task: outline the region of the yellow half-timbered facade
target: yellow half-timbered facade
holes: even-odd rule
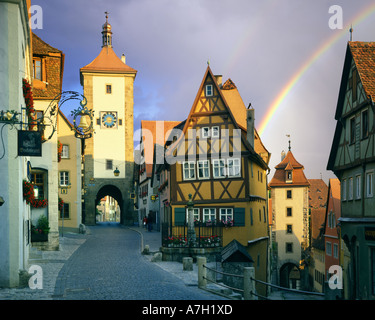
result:
[[[169,164],[170,176],[170,201],[173,226],[187,225],[187,204],[190,194],[194,205],[194,218],[196,225],[209,227],[213,224],[222,228],[222,246],[225,246],[235,239],[245,246],[253,259],[257,279],[267,279],[269,236],[268,232],[267,199],[267,181],[268,165],[270,154],[263,145],[254,126],[254,109],[246,109],[235,85],[230,79],[222,85],[220,76],[214,76],[209,66],[208,66],[197,94],[183,129],[172,141],[166,152],[166,160]]]

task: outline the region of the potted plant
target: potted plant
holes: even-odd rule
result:
[[[38,220],[37,225],[36,227],[32,225],[31,236],[31,241],[34,242],[44,242],[48,241],[48,234],[50,229],[48,219],[45,215],[41,215]]]

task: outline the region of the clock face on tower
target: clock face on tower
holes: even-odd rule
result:
[[[101,112],[101,124],[103,128],[116,128],[117,126],[117,112]]]

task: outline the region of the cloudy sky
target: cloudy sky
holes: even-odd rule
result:
[[[347,43],[350,37],[349,28],[353,23],[353,41],[375,41],[375,8],[373,0],[337,0],[333,1],[269,0],[258,1],[252,0],[83,0],[32,0],[32,5],[39,5],[43,11],[42,28],[32,30],[42,39],[65,53],[65,61],[63,89],[83,92],[79,82],[79,69],[89,63],[99,54],[101,47],[101,29],[105,19],[105,11],[109,11],[109,19],[113,32],[113,47],[118,56],[126,54],[126,63],[138,71],[135,82],[134,101],[134,118],[135,130],[139,129],[141,120],[169,120],[182,121],[187,117],[209,61],[213,74],[221,74],[224,81],[230,78],[236,84],[246,106],[251,103],[255,110],[255,124],[258,130],[271,109],[275,110],[261,133],[262,141],[271,153],[270,180],[283,150],[287,151],[289,134],[293,153],[298,161],[304,165],[307,178],[322,178],[326,181],[335,176],[326,169],[335,127],[334,116]],[[64,113],[69,114],[69,110],[63,109]]]

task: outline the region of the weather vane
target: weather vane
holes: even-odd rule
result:
[[[350,32],[350,41],[352,41],[353,29],[352,24],[349,30]]]
[[[288,150],[291,151],[291,146],[290,135],[288,134],[286,135],[289,139],[288,143],[289,141],[289,145]]]

